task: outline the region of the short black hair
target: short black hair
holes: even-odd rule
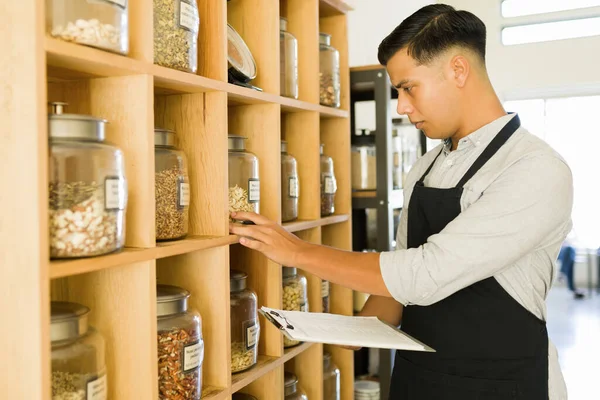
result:
[[[470,12],[456,9],[451,6],[443,4],[434,4],[423,7],[407,18],[388,35],[381,43],[378,50],[379,63],[385,66],[394,55],[399,51],[406,48],[408,54],[421,65],[425,65],[429,63],[436,57],[446,50],[454,46],[460,46],[470,49],[480,56],[481,60],[485,63],[486,41],[486,27],[482,20]]]

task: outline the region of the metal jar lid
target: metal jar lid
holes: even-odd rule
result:
[[[283,17],[280,17],[280,31],[287,31],[287,22],[288,24],[287,18]]]
[[[71,339],[75,339],[85,334],[88,330],[88,315],[90,309],[77,303],[53,301],[51,304],[51,320],[50,337],[52,342],[56,342]]]
[[[246,137],[237,135],[228,135],[228,150],[231,151],[245,151],[246,148],[245,143]]]
[[[231,269],[230,272],[230,293],[243,291],[246,287],[247,273],[237,270]]]
[[[283,141],[282,139],[281,144],[281,153],[287,153],[287,141]]]
[[[177,139],[175,131],[158,128],[154,128],[154,136],[155,146],[174,147],[177,145]]]
[[[185,289],[175,286],[159,284],[157,287],[157,315],[158,317],[171,315],[186,312],[188,308],[188,298],[190,297],[190,293]]]
[[[297,268],[295,267],[289,267],[283,266],[282,271],[282,276],[285,277],[292,277],[297,275]]]
[[[286,371],[284,376],[285,396],[288,396],[293,394],[297,391],[297,387],[298,379],[296,375],[290,372]]]
[[[326,33],[319,33],[319,43],[325,45],[330,46],[331,44],[331,35]]]
[[[323,155],[324,153],[324,144],[320,144],[320,155]]]
[[[360,380],[356,381],[354,385],[355,395],[364,394],[380,394],[380,386],[379,382],[372,381],[366,380]]]
[[[248,394],[237,392],[239,393],[234,393],[232,397],[232,400],[257,400],[256,397],[253,396]]]
[[[105,126],[107,120],[86,115],[74,114],[64,114],[63,111],[67,103],[57,102],[50,103],[52,111],[48,116],[48,134],[51,139],[59,138],[66,139],[75,139],[100,142],[105,140]]]
[[[228,72],[233,75],[235,79],[244,83],[248,82],[256,77],[257,73],[256,63],[253,56],[245,42],[236,30],[228,23],[227,35],[228,45]]]

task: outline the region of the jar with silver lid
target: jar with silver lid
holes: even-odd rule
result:
[[[280,91],[282,96],[298,99],[298,42],[294,35],[293,35],[287,31],[287,19],[280,16]]]
[[[64,103],[52,103],[53,111],[48,117],[49,146],[50,150],[49,165],[49,220],[50,252],[51,258],[67,258],[93,256],[109,253],[122,248],[124,244],[125,226],[125,213],[127,201],[127,185],[125,177],[123,152],[116,146],[105,142],[105,128],[106,120],[84,115],[63,113]]]
[[[320,84],[320,104],[326,106],[340,108],[341,85],[340,84],[340,56],[338,50],[331,46],[331,35],[324,33],[319,33],[319,68]]]
[[[52,400],[67,400],[106,399],[107,395],[106,363],[105,358],[105,342],[103,338],[95,329],[88,325],[88,317],[90,309],[80,304],[67,302],[51,302],[51,325],[50,329],[51,347],[52,393]]]
[[[298,379],[296,375],[290,372],[286,371],[284,375],[284,390],[285,400],[308,400],[307,396],[302,389],[298,384]]]
[[[229,201],[229,213],[240,211],[259,213],[260,193],[259,162],[257,156],[250,152],[246,151],[245,141],[246,137],[234,135],[228,135],[228,163]]]
[[[188,400],[197,400],[201,398],[202,378],[202,365],[204,357],[204,347],[201,318],[199,313],[188,308],[188,300],[191,294],[186,290],[180,287],[158,284],[157,289],[158,366],[159,400],[183,399]]]
[[[378,382],[367,380],[357,380],[354,385],[354,400],[380,400],[380,383]]]
[[[168,240],[179,239],[187,235],[188,230],[190,195],[190,187],[186,155],[176,147],[177,141],[176,133],[172,131],[163,129],[154,129],[155,149],[155,191],[156,213],[156,240]]]
[[[283,310],[288,311],[294,311],[309,312],[308,293],[308,285],[306,277],[298,273],[296,267],[287,267],[282,267],[283,305]],[[295,346],[301,343],[300,341],[293,340],[284,335],[284,348]]]
[[[295,220],[298,218],[299,184],[297,160],[287,152],[287,141],[281,141],[281,185],[282,191],[281,195],[282,207],[282,222],[287,222]]]
[[[333,159],[331,157],[324,154],[324,145],[321,143],[320,154],[321,187],[321,216],[328,216],[334,213],[335,209],[335,196],[337,189],[337,184],[335,176]]]
[[[241,271],[234,270],[230,270],[230,315],[231,337],[231,364],[232,373],[244,371],[255,365],[257,361],[257,349],[260,333],[260,327],[257,312],[257,297],[255,293],[246,286],[247,274]]]

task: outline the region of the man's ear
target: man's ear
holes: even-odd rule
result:
[[[450,73],[452,79],[455,83],[457,88],[463,88],[465,85],[468,77],[470,73],[471,67],[469,60],[465,56],[461,55],[455,55],[450,61],[449,67]]]

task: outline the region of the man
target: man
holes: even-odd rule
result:
[[[373,295],[366,304],[362,315],[376,315],[436,349],[435,353],[397,352],[389,399],[416,400],[509,400],[566,399],[567,395],[554,346],[549,344],[545,322],[546,314],[545,299],[555,273],[555,261],[561,244],[571,228],[572,176],[568,166],[549,146],[522,128],[517,115],[507,115],[490,82],[485,65],[486,28],[482,21],[471,13],[438,4],[424,7],[402,22],[379,46],[379,61],[386,67],[392,83],[398,90],[398,114],[404,114],[431,139],[443,139],[444,143],[421,158],[411,170],[405,186],[405,201],[397,238],[397,250],[380,254],[346,252],[304,242],[264,217],[248,213],[236,213],[235,218],[253,221],[255,226],[231,225],[230,232],[241,235],[240,244],[261,252],[279,264],[295,266],[330,281]]]

